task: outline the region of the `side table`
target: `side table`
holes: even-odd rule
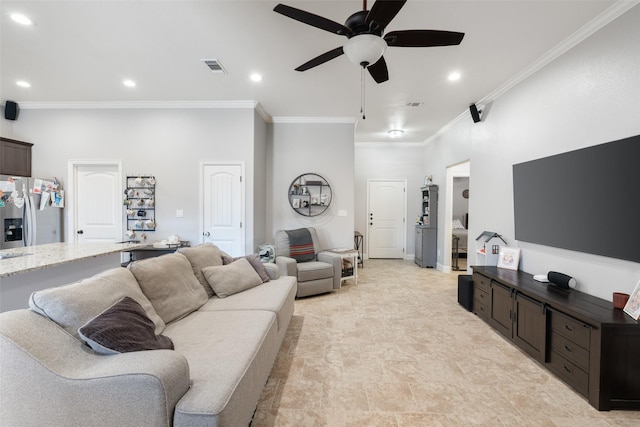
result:
[[[337,254],[342,258],[342,263],[341,282],[349,279],[353,279],[356,286],[357,284],[357,276],[358,258],[359,254],[356,249],[334,248],[325,251]]]
[[[355,231],[354,236],[354,247],[355,249],[358,253],[358,265],[362,267],[363,268],[364,267],[363,260],[363,249],[364,251],[363,244],[363,236],[359,231]]]

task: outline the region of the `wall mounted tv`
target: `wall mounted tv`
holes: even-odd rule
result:
[[[631,261],[640,262],[640,135],[548,157],[513,165],[515,239],[522,241]]]

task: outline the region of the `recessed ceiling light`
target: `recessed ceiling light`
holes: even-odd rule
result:
[[[398,129],[391,129],[393,130],[389,130],[388,133],[391,138],[396,138],[402,136],[404,132],[404,130]]]
[[[254,73],[250,75],[250,79],[255,82],[258,82],[262,80],[262,75],[261,75],[257,73]]]
[[[136,86],[136,84],[133,80],[127,79],[126,78],[123,82],[123,84],[127,87],[132,88]]]
[[[25,81],[21,80],[19,81],[17,81],[16,84],[17,85],[24,88],[28,88],[31,87],[31,84]]]
[[[29,26],[31,26],[35,25],[35,22],[27,16],[20,13],[14,13],[10,15],[10,16],[13,21],[22,25]]]
[[[448,79],[450,81],[456,81],[460,79],[461,78],[461,74],[458,72],[453,72],[449,74]]]

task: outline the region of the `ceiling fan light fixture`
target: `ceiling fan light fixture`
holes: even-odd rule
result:
[[[344,52],[350,61],[355,64],[364,67],[375,64],[382,56],[387,48],[387,44],[385,40],[378,36],[370,34],[361,34],[350,38],[343,47]]]
[[[388,133],[391,138],[397,138],[403,135],[404,131],[405,130],[399,129],[391,129],[393,130],[389,130]]]

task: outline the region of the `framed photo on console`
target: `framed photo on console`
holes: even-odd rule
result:
[[[634,319],[636,320],[640,320],[640,283],[639,281],[635,288],[623,310],[626,313]]]
[[[511,247],[501,246],[499,252],[497,267],[506,269],[517,270],[518,268],[520,256],[520,248],[515,248]]]

